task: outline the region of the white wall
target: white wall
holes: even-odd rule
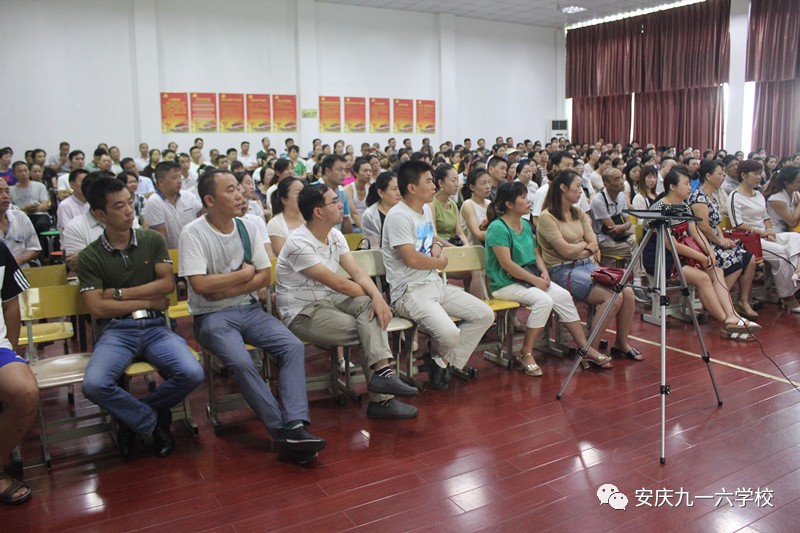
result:
[[[545,141],[547,119],[563,118],[563,81],[561,93],[557,93],[557,59],[562,55],[555,48],[556,35],[564,31],[558,30],[462,18],[457,18],[455,56],[457,67],[456,77],[458,122],[457,129],[461,138],[470,137],[474,142],[480,137],[486,137],[487,147],[492,145],[496,136],[513,136],[516,143],[526,138]]]
[[[546,120],[563,115],[563,40],[559,30],[438,15],[338,5],[309,0],[184,0],[3,0],[0,45],[5,82],[2,90],[4,105],[0,107],[0,146],[10,145],[20,157],[25,149],[40,147],[53,154],[62,139],[89,153],[101,141],[119,145],[124,155],[133,155],[140,140],[162,148],[172,139],[186,150],[196,135],[190,133],[161,135],[159,91],[257,92],[298,94],[298,108],[317,108],[319,95],[430,99],[437,100],[437,134],[430,136],[434,145],[446,138],[459,142],[465,137],[493,139],[497,135],[544,139]],[[307,150],[314,136],[331,143],[339,137],[356,146],[364,141],[385,141],[393,135],[355,134],[318,134],[318,119],[301,119],[299,132],[291,135]],[[247,139],[257,149],[261,134],[203,134],[207,147],[227,148]],[[286,134],[269,134],[274,146],[281,146]],[[422,135],[409,135],[417,147]]]

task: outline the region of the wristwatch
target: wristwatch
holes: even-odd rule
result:
[[[122,299],[122,290],[118,288],[116,289],[115,289],[112,295],[112,297],[114,300],[121,301]]]

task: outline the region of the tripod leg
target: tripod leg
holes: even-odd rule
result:
[[[556,399],[560,400],[565,390],[592,343],[597,336],[602,333],[600,330],[612,308],[615,301],[619,296],[624,287],[624,284],[613,287],[613,291],[612,298],[596,321],[596,326],[592,329],[585,345],[579,349],[577,358],[567,377],[557,395]],[[632,257],[628,266],[622,278],[623,282],[627,280],[631,274],[637,261],[641,256],[649,239],[652,237],[654,231],[652,228],[648,230],[636,252]]]
[[[707,350],[699,324],[691,302],[689,288],[682,270],[677,268],[681,284],[681,292],[684,302],[691,317],[693,325],[701,350],[701,358],[706,364],[719,407],[723,404],[718,389],[712,369],[710,365],[710,355]],[[673,257],[678,261],[677,253],[674,248],[674,243],[670,234],[670,239],[673,245]]]

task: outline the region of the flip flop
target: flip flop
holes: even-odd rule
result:
[[[26,485],[7,474],[0,475],[0,480],[10,480],[11,484],[0,494],[0,503],[8,505],[18,505],[30,499],[32,495],[32,490]],[[27,489],[27,491],[24,495],[17,498],[13,498],[14,493],[23,488]]]

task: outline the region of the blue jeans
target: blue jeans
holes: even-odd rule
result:
[[[163,319],[112,319],[101,333],[87,368],[83,383],[84,395],[93,402],[112,413],[122,423],[140,436],[147,436],[155,430],[157,409],[173,407],[179,403],[204,380],[203,367],[188,350],[185,340],[166,327]],[[157,367],[166,380],[140,401],[117,384],[127,367],[135,361],[145,361]]]
[[[194,333],[199,343],[216,356],[231,370],[235,381],[246,401],[273,436],[289,422],[295,420],[310,421],[305,382],[305,351],[302,343],[279,321],[264,311],[259,304],[236,306],[194,317]],[[264,349],[277,359],[279,367],[279,393],[282,400],[282,407],[277,401],[257,369],[245,347],[245,342]]]

